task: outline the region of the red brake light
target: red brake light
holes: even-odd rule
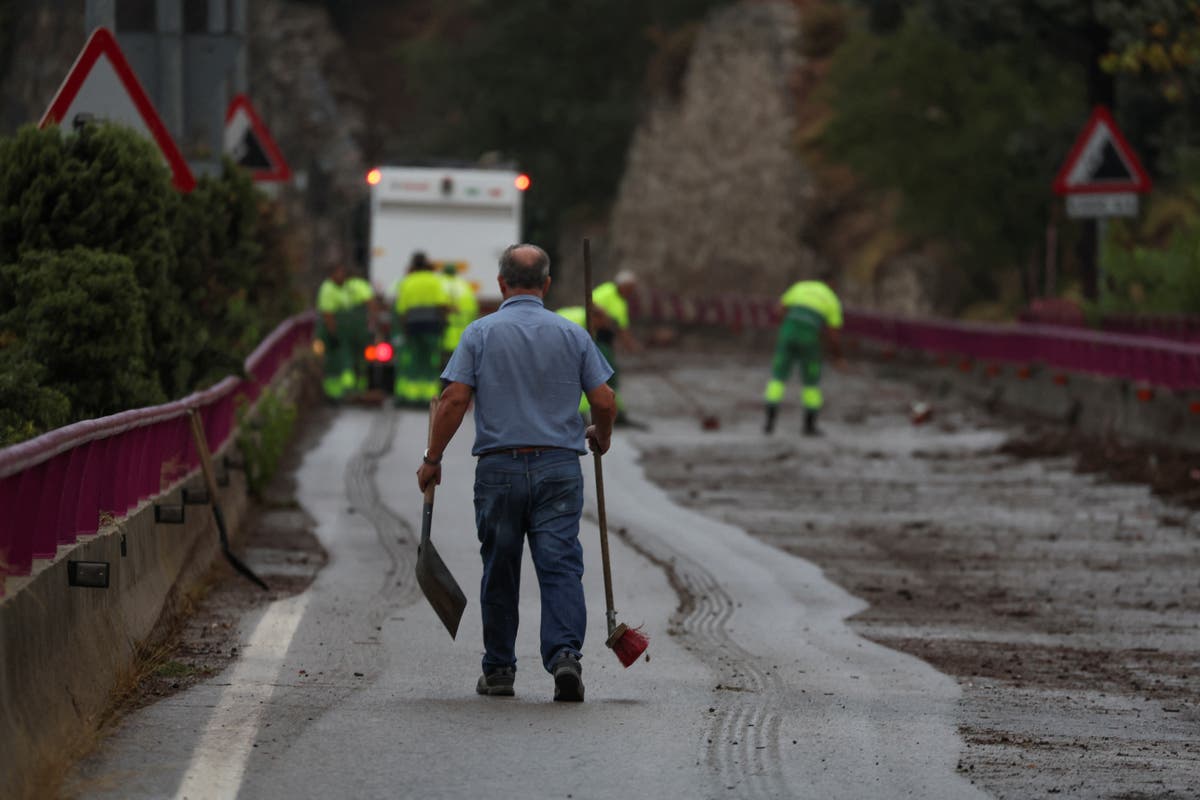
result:
[[[515,178],[514,183],[515,186],[518,190],[523,191],[527,190],[531,185],[531,178],[526,174],[520,174]]]

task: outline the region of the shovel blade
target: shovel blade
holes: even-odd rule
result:
[[[415,570],[418,583],[426,598],[453,638],[455,638],[467,601],[459,585],[430,541],[426,538],[418,547],[418,556]]]

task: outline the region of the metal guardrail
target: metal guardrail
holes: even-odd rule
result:
[[[879,341],[896,348],[994,363],[1027,366],[1040,365],[1065,372],[1084,373],[1128,380],[1179,391],[1200,389],[1200,345],[1155,338],[1046,325],[972,323],[937,320],[914,320],[860,312],[848,312],[846,326],[849,333]]]
[[[211,451],[222,447],[234,431],[238,398],[253,403],[300,344],[311,342],[315,315],[307,311],[282,322],[245,361],[245,377],[230,376],[210,388],[160,406],[130,410],[99,419],[80,421],[0,451],[0,596],[5,575],[28,575],[34,558],[53,558],[59,546],[73,544],[79,537],[96,533],[106,517],[121,518],[145,499],[158,494],[197,467],[199,462],[187,413],[195,408],[202,418]]]
[[[1041,365],[1060,371],[1103,375],[1181,391],[1200,389],[1200,344],[1139,335],[1102,332],[1056,325],[1024,324],[991,324],[932,319],[917,319],[849,309],[845,312],[846,334],[871,339],[898,350],[913,350],[962,359],[1021,366]],[[771,328],[779,323],[778,299],[728,295],[689,297],[657,290],[642,290],[630,303],[631,316],[645,322],[728,327],[732,330]]]

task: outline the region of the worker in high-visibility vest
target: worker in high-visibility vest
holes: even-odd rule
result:
[[[458,265],[451,261],[443,265],[442,271],[450,301],[450,311],[443,340],[443,349],[448,356],[455,350],[466,327],[479,316],[479,306],[473,285],[458,274]]]
[[[366,391],[368,387],[367,363],[365,353],[367,347],[375,343],[376,337],[375,329],[379,308],[374,287],[364,278],[357,275],[349,275],[343,286],[351,307],[345,312],[346,320],[345,331],[356,377],[355,386],[360,391]]]
[[[356,384],[353,355],[351,345],[349,312],[353,305],[350,294],[346,288],[348,272],[344,264],[335,263],[328,276],[319,287],[316,306],[319,315],[318,337],[323,353],[323,390],[328,401],[339,402]]]
[[[574,323],[586,329],[586,309],[582,306],[569,306],[557,310],[557,314]],[[610,324],[607,316],[598,306],[593,306],[593,330],[597,330],[603,325]],[[589,414],[590,408],[586,394],[581,394],[579,409],[581,414]]]
[[[786,384],[794,368],[798,366],[803,384],[801,397],[804,408],[804,435],[818,435],[817,418],[823,404],[823,395],[819,387],[821,377],[823,349],[827,346],[839,367],[842,361],[838,332],[843,326],[842,308],[838,297],[828,285],[820,281],[807,280],[794,283],[781,298],[782,317],[772,364],[772,376],[765,389],[766,417],[764,431],[767,435],[773,432],[779,405],[784,398]]]
[[[642,348],[632,335],[627,300],[637,289],[637,278],[631,271],[621,270],[613,281],[602,283],[593,290],[592,299],[594,306],[604,312],[604,322],[596,328],[596,342],[601,352],[614,371],[608,383],[615,393],[618,411],[616,425],[633,425],[627,414],[619,389],[619,369],[615,355],[615,345],[619,341],[623,348],[635,352]]]
[[[399,286],[395,310],[400,329],[405,336],[397,358],[395,386],[395,404],[400,405],[423,405],[441,393],[440,375],[442,366],[442,344],[450,308],[450,299],[443,276],[434,271],[432,264],[422,251],[413,254],[408,273]]]

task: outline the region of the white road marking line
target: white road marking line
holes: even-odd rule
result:
[[[260,719],[272,696],[285,657],[308,602],[308,592],[271,604],[257,624],[242,651],[217,704],[176,794],[176,800],[223,800],[237,796],[259,727]]]

